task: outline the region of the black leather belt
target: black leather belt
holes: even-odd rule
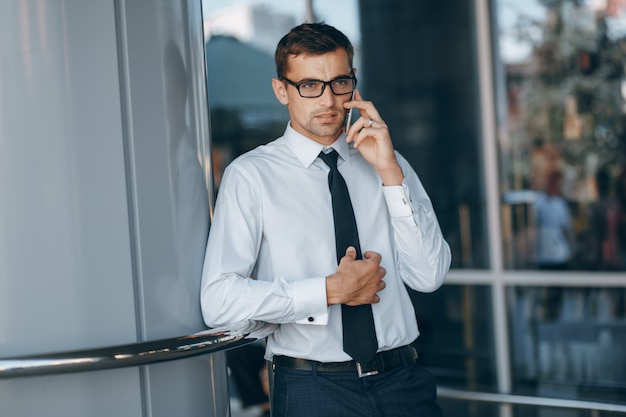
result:
[[[410,346],[405,346],[377,353],[372,361],[365,365],[355,362],[354,360],[345,362],[321,362],[284,356],[275,356],[273,359],[274,366],[306,371],[329,372],[355,372],[361,377],[375,375],[383,371],[395,368],[405,364],[414,363],[418,356],[416,350]]]

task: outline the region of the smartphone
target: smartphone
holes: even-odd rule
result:
[[[347,112],[345,124],[345,133],[347,134],[349,128],[351,123],[352,114],[353,108],[350,108],[348,112]],[[354,98],[354,90],[351,95],[351,97],[350,101],[352,101]]]

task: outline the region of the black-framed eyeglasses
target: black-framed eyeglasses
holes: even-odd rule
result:
[[[334,95],[343,95],[352,93],[356,89],[357,79],[353,74],[349,76],[342,76],[329,81],[315,80],[309,80],[298,83],[293,82],[285,77],[279,77],[297,89],[301,97],[306,98],[313,98],[320,97],[324,92],[327,85],[329,85]]]

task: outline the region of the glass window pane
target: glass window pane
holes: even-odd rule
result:
[[[626,393],[626,290],[622,288],[579,288],[533,287],[529,288],[510,288],[508,292],[512,369],[515,393],[560,398],[623,403]]]
[[[415,344],[422,364],[428,367],[436,377],[439,384],[450,388],[490,391],[497,391],[495,365],[495,356],[493,344],[493,331],[491,293],[489,286],[446,285],[436,292],[429,294],[410,292],[415,307],[421,334]]]
[[[518,269],[623,270],[626,266],[626,133],[626,78],[624,72],[626,57],[626,3],[622,1],[520,1],[496,0],[498,66],[501,82],[499,125],[503,196],[502,215],[506,268]]]
[[[485,197],[482,173],[478,81],[474,37],[473,2],[455,2],[454,7],[443,1],[366,0],[361,2],[362,48],[363,69],[356,73],[364,76],[362,87],[388,123],[395,146],[413,165],[429,193],[445,236],[452,249],[452,268],[485,268],[489,266],[485,213]]]

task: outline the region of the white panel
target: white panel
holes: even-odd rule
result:
[[[13,380],[0,380],[0,414],[4,417],[32,417],[36,416],[65,417],[138,417],[142,416],[137,369],[133,368],[110,370],[79,374],[26,378]]]
[[[0,76],[0,196],[0,318],[0,354],[35,352],[44,349],[76,348],[135,340],[133,291],[128,225],[113,3],[95,0],[66,2],[9,0],[1,3],[0,39],[2,64]]]
[[[105,346],[186,334],[203,329],[198,295],[203,254],[208,229],[209,199],[204,181],[207,176],[208,121],[203,64],[204,49],[199,1],[121,0],[1,0],[0,5],[0,357]],[[217,354],[145,367],[5,380],[0,380],[0,415],[15,417],[42,415],[77,416],[223,416],[229,414],[224,354]]]
[[[3,0],[0,4],[0,357],[21,354],[102,346],[136,341],[136,329],[118,73],[114,1],[87,0],[73,1]],[[141,412],[141,388],[138,368],[121,370],[0,381],[0,415],[14,417],[43,415],[76,416],[139,416]]]
[[[205,328],[200,312],[199,292],[203,259],[208,232],[209,202],[200,145],[205,139],[197,128],[198,119],[208,119],[205,100],[205,108],[199,108],[193,100],[194,88],[205,89],[205,84],[195,87],[192,82],[194,73],[203,69],[191,66],[198,52],[203,57],[203,45],[192,42],[190,27],[196,20],[197,35],[202,43],[201,15],[191,13],[186,0],[171,1],[161,6],[152,0],[122,1],[122,37],[125,41],[123,65],[129,95],[126,116],[133,123],[128,125],[129,167],[129,176],[132,180],[133,214],[136,220],[133,229],[140,297],[143,305],[140,333],[147,340],[197,332]]]
[[[205,328],[200,312],[199,292],[204,251],[208,234],[209,198],[205,181],[207,165],[206,156],[208,115],[204,69],[204,45],[199,0],[175,0],[164,2],[149,0],[120,0],[120,38],[124,40],[122,59],[124,83],[127,87],[126,117],[133,122],[128,125],[129,164],[134,222],[133,232],[137,266],[138,299],[142,308],[139,320],[141,337],[146,340],[197,332]],[[215,354],[211,356],[149,366],[145,371],[144,388],[146,414],[152,417],[227,415],[229,404],[224,354]]]

